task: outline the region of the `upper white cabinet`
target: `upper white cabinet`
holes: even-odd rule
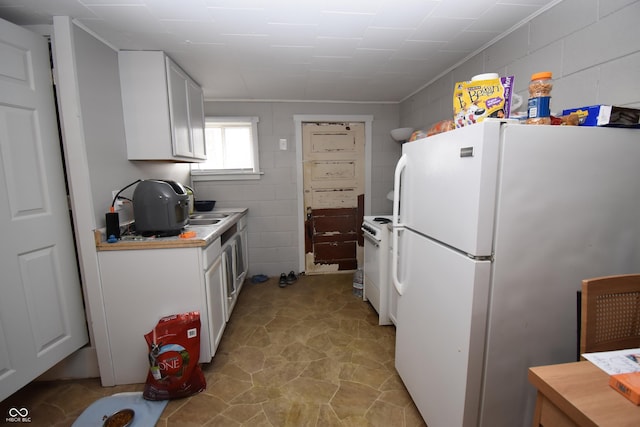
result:
[[[205,138],[205,127],[204,114],[203,95],[201,87],[191,80],[187,82],[188,93],[191,136],[192,145],[194,157],[201,159],[206,159]]]
[[[204,114],[202,88],[162,51],[119,51],[119,63],[128,160],[167,160],[192,162],[206,159],[204,136]]]

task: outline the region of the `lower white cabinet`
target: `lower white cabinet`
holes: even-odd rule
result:
[[[233,251],[232,242],[228,242],[223,246],[222,259],[223,286],[225,305],[225,318],[227,322],[230,319],[231,313],[235,305],[238,295],[236,286],[236,282],[234,278],[233,257]]]
[[[236,223],[206,247],[178,247],[159,249],[114,250],[98,251],[101,285],[111,360],[109,376],[102,371],[106,368],[101,364],[100,368],[104,386],[145,382],[148,370],[148,350],[144,335],[152,330],[163,316],[198,310],[201,321],[199,363],[209,363],[215,354],[247,273],[246,215],[243,215]]]
[[[246,216],[243,216],[235,225],[224,233],[221,238],[222,250],[223,288],[225,293],[226,305],[226,320],[228,321],[234,308],[248,270],[247,249],[247,245]]]
[[[148,350],[144,335],[153,329],[161,318],[168,315],[192,311],[199,311],[201,316],[200,347],[200,362],[209,362],[211,358],[207,303],[202,262],[202,248],[180,248],[102,251],[98,252],[102,291],[114,381],[111,385],[141,383],[145,381],[149,367],[148,358]]]
[[[209,328],[209,351],[212,358],[214,355],[224,332],[227,320],[226,315],[226,308],[224,290],[224,281],[223,260],[220,254],[220,242],[218,238],[215,247],[216,253],[210,265],[205,265],[205,271],[204,275],[207,300],[207,308]],[[207,261],[206,255],[204,260]]]
[[[248,244],[247,239],[248,237],[246,225],[246,218],[242,218],[238,223],[238,232],[236,236],[236,268],[237,280],[242,284],[248,272]]]

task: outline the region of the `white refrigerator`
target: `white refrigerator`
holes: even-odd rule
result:
[[[393,226],[392,277],[399,295],[396,331],[396,369],[429,427],[479,426],[490,427],[530,426],[535,405],[535,389],[527,381],[527,369],[531,366],[577,361],[577,325],[576,294],[584,277],[640,272],[640,130],[625,129],[522,125],[497,121],[485,122],[405,144],[395,172]]]

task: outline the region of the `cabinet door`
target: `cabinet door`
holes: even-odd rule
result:
[[[243,263],[244,267],[243,271],[245,275],[245,278],[248,273],[249,262],[248,255],[248,235],[247,230],[245,227],[240,233],[242,244],[242,249],[241,254],[243,258]]]
[[[226,325],[226,305],[224,291],[224,281],[222,265],[222,257],[219,257],[205,272],[205,278],[206,292],[210,334],[210,354],[212,358],[215,354],[216,350],[221,339]]]
[[[98,255],[101,278],[101,286],[108,332],[114,382],[112,385],[138,383],[144,382],[149,369],[148,349],[143,336],[155,327],[159,319],[164,316],[192,311],[199,311],[201,315],[200,362],[209,362],[209,322],[207,318],[208,311],[204,281],[204,266],[199,262],[201,248],[168,248],[159,249],[100,251]]]
[[[202,89],[192,81],[188,80],[188,87],[189,116],[191,133],[192,154],[195,159],[206,159],[206,151],[204,131],[204,113]]]
[[[169,106],[173,148],[173,152],[174,156],[192,157],[193,153],[191,142],[191,137],[189,125],[188,106],[188,77],[174,62],[167,58],[166,61],[168,84]]]
[[[234,268],[238,292],[240,291],[248,270],[247,247],[247,233],[245,228],[234,237]]]
[[[236,282],[237,283],[241,282],[244,277],[245,269],[243,251],[243,244],[241,234],[237,234],[234,239],[234,271]]]
[[[225,312],[225,318],[227,322],[230,318],[231,313],[235,303],[236,293],[233,263],[233,249],[231,245],[228,245],[224,250],[222,254],[224,288]]]

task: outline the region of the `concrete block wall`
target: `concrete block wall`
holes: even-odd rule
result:
[[[515,76],[515,89],[526,101],[529,78],[533,72],[552,70],[554,77],[551,106],[554,113],[569,107],[601,103],[640,107],[640,47],[637,42],[640,38],[640,0],[563,0],[464,62],[446,72],[425,87],[399,104],[308,103],[300,102],[205,102],[205,114],[213,116],[259,116],[260,164],[264,174],[259,181],[212,181],[195,183],[197,198],[217,200],[220,207],[249,207],[249,274],[266,274],[272,276],[298,269],[302,252],[298,246],[297,212],[298,208],[294,115],[374,115],[371,175],[371,214],[387,214],[391,212],[391,203],[385,196],[393,188],[393,170],[402,148],[389,137],[389,130],[401,126],[427,128],[437,121],[451,118],[453,85],[476,74],[490,72]],[[288,139],[288,148],[285,152],[278,149],[279,138]]]
[[[526,111],[527,89],[531,74],[540,71],[552,71],[554,83],[551,102],[552,113],[559,113],[565,108],[599,104],[611,104],[621,106],[640,107],[640,78],[640,0],[563,0],[472,57],[442,75],[423,89],[401,103],[400,114],[401,125],[417,128],[427,128],[437,121],[452,118],[452,96],[454,84],[459,81],[468,80],[474,75],[487,72],[496,72],[503,76],[515,75],[515,91],[523,97],[524,103],[520,110]]]
[[[273,276],[299,270],[303,249],[298,247],[298,218],[299,200],[297,180],[296,147],[294,115],[373,115],[372,132],[371,197],[371,214],[391,213],[392,206],[386,196],[393,186],[393,171],[402,147],[390,138],[390,130],[399,126],[399,104],[377,104],[302,102],[220,102],[206,101],[205,106],[205,116],[259,116],[258,131],[261,169],[263,173],[260,180],[238,181],[198,181],[194,183],[196,198],[217,200],[217,207],[249,207],[248,225],[249,275],[262,274]],[[283,151],[279,149],[279,141],[282,137],[288,140],[288,149]]]

